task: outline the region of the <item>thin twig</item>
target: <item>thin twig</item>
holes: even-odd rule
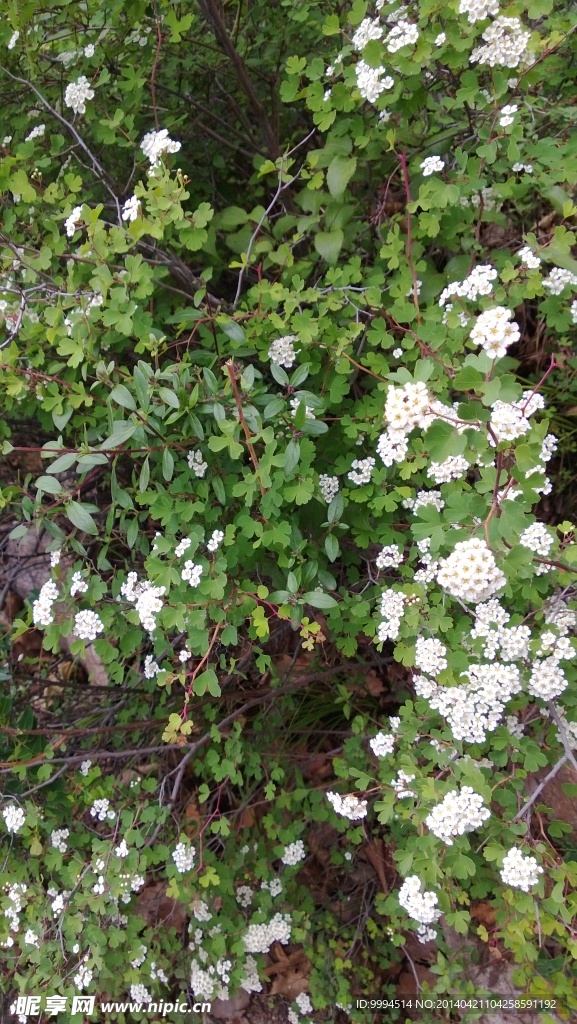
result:
[[[229,360],[225,365],[231,384],[240,422],[244,432],[247,446],[259,485],[262,496],[266,493],[260,477],[260,468],[254,447],[251,440],[251,434],[242,409],[242,405],[236,376],[235,367],[233,360]]]
[[[565,753],[560,759],[553,768],[539,784],[524,805],[511,820],[515,821],[524,816],[526,812],[530,809],[548,783],[561,769],[568,759]]]

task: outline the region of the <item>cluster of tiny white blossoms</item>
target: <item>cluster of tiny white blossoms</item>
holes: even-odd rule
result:
[[[48,580],[41,588],[39,594],[38,599],[33,602],[33,621],[35,625],[45,627],[51,624],[54,620],[52,609],[54,603],[58,597],[58,589],[56,585],[52,580]]]
[[[543,523],[536,522],[525,529],[519,538],[519,543],[532,551],[536,554],[544,557],[548,556],[554,543],[554,538]]]
[[[318,484],[323,498],[326,503],[329,504],[339,491],[339,484],[338,477],[325,474],[321,474],[319,477]]]
[[[520,889],[526,893],[538,883],[539,875],[543,873],[543,869],[534,857],[526,856],[517,848],[513,847],[506,854],[500,874],[504,884]]]
[[[82,206],[77,206],[72,211],[64,223],[66,233],[69,238],[73,237],[74,234],[77,229],[77,225],[82,219]]]
[[[7,831],[15,834],[22,828],[26,820],[26,814],[24,810],[16,805],[11,804],[3,808],[2,813]]]
[[[250,953],[267,953],[275,941],[285,945],[290,941],[291,931],[291,920],[288,914],[276,913],[268,924],[251,924],[243,936],[243,941],[246,951]]]
[[[181,577],[183,581],[188,582],[192,588],[196,588],[199,584],[202,576],[203,568],[200,564],[195,564],[193,560],[187,560],[184,565],[184,567],[181,572]]]
[[[291,415],[294,417],[298,410],[299,404],[301,404],[301,400],[296,396],[291,398],[289,403],[291,411]],[[305,406],[305,419],[315,419],[315,416],[312,407]]]
[[[357,81],[357,86],[362,98],[374,104],[383,91],[390,90],[394,85],[394,79],[390,76],[386,75],[386,69],[383,65],[376,68],[370,67],[365,61],[361,60],[357,62],[355,70]]]
[[[418,637],[416,641],[415,650],[415,662],[417,666],[421,671],[434,675],[442,671],[447,668],[447,660],[445,656],[447,652],[446,648],[437,638],[430,638]]]
[[[353,460],[351,468],[347,475],[348,479],[353,483],[359,486],[371,482],[372,474],[375,464],[375,460],[372,456],[361,460]]]
[[[533,174],[533,164],[525,164],[521,162],[517,162],[512,165],[511,170],[515,173],[522,173]]]
[[[69,829],[65,828],[63,829],[59,829],[51,831],[51,845],[57,850],[62,853],[66,852],[67,848],[66,839],[69,837],[70,833]]]
[[[129,199],[127,199],[123,205],[121,214],[122,220],[130,222],[136,221],[141,212],[141,201],[133,194]]]
[[[64,99],[65,105],[73,110],[75,114],[84,113],[86,109],[86,101],[94,98],[94,90],[91,88],[90,83],[85,76],[80,76],[76,81],[69,84],[65,90]]]
[[[298,341],[297,335],[287,335],[274,340],[268,349],[268,357],[271,362],[275,364],[288,369],[292,367],[296,359],[297,352],[295,352],[294,343]]]
[[[298,840],[285,847],[281,856],[282,862],[286,865],[291,866],[295,865],[305,858],[306,854],[304,844],[302,840]]]
[[[420,164],[420,168],[424,176],[431,176],[433,173],[442,171],[444,167],[444,161],[438,156],[426,157]]]
[[[214,530],[210,538],[207,543],[207,550],[212,553],[217,551],[219,547],[224,539],[224,531],[218,530]]]
[[[562,650],[553,653],[549,657],[542,659],[537,658],[533,663],[531,674],[527,686],[527,690],[533,696],[547,701],[557,698],[567,687],[568,681],[563,671],[559,666],[559,660],[566,656],[566,652]]]
[[[395,738],[393,734],[387,734],[380,732],[368,742],[375,756],[380,757],[384,757],[393,753],[394,749]]]
[[[437,577],[438,584],[450,594],[465,601],[477,603],[486,601],[505,585],[506,579],[502,571],[498,568],[493,555],[486,542],[478,537],[457,543],[453,551],[447,558],[441,559]]]
[[[514,440],[528,432],[531,425],[528,417],[544,407],[544,401],[541,395],[532,392],[526,391],[519,400],[513,403],[507,403],[497,399],[492,405],[490,425],[494,436],[489,437],[490,444],[494,447],[496,438],[497,442],[503,440]]]
[[[501,15],[481,34],[486,45],[478,47],[471,52],[470,62],[489,65],[491,67],[500,66],[515,68],[529,60],[527,48],[530,38],[530,32],[524,30],[521,21],[516,17],[508,18]]]
[[[468,23],[473,24],[477,21],[482,20],[488,17],[497,15],[499,11],[499,0],[460,0],[459,13],[468,15]]]
[[[83,579],[80,570],[73,573],[70,584],[70,596],[73,597],[79,594],[87,593],[88,587],[87,582]]]
[[[46,128],[46,124],[40,124],[32,129],[25,139],[25,142],[33,141],[34,139],[42,137],[44,135]]]
[[[570,310],[571,316],[573,324],[577,324],[577,300],[575,300],[571,303]]]
[[[490,817],[490,810],[484,806],[482,797],[474,792],[471,786],[463,786],[460,793],[456,789],[449,792],[440,803],[436,805],[424,821],[426,825],[432,833],[448,845],[453,845],[453,837],[458,836],[477,829]]]
[[[569,286],[573,288],[577,288],[577,275],[570,271],[562,268],[554,267],[550,272],[548,276],[542,280],[543,287],[549,290],[551,295],[559,295],[565,288]]]
[[[159,166],[161,157],[163,153],[177,153],[181,148],[181,143],[170,138],[167,129],[162,129],[158,131],[152,131],[145,134],[140,144],[140,148],[144,155],[149,161],[151,169]]]
[[[508,346],[518,341],[520,337],[520,330],[515,322],[510,323],[514,313],[504,307],[498,306],[480,313],[470,334],[470,339],[476,344],[480,345],[491,359],[495,359],[505,357]]]
[[[427,470],[427,476],[434,480],[435,483],[440,484],[448,482],[454,479],[461,479],[466,475],[470,468],[467,459],[463,456],[449,456],[443,463],[432,462]]]
[[[95,800],[90,810],[90,815],[97,818],[99,821],[114,820],[116,816],[116,812],[110,807],[110,800],[105,798]]]
[[[383,28],[378,19],[365,18],[361,21],[352,38],[353,47],[358,51],[362,51],[369,41],[381,39],[383,34]]]
[[[336,813],[351,820],[360,820],[367,815],[367,800],[362,800],[351,794],[344,796],[334,792],[327,792],[327,797],[333,808]]]
[[[518,106],[513,104],[503,106],[499,120],[499,125],[502,127],[507,127],[514,123],[514,116],[518,110]]]
[[[127,600],[134,605],[139,617],[142,627],[150,633],[156,628],[156,618],[163,606],[162,598],[166,591],[164,586],[156,587],[149,581],[139,582],[137,572],[131,571],[128,575],[127,580],[121,587],[121,595]]]
[[[438,898],[435,893],[428,891],[422,891],[422,883],[417,874],[406,878],[398,894],[399,903],[411,919],[420,924],[428,925],[437,921],[442,914],[438,907]]]
[[[193,847],[187,846],[181,841],[176,846],[173,852],[172,857],[178,872],[182,874],[193,869],[195,858],[195,851]]]
[[[496,663],[489,665],[470,665],[465,675],[469,680],[467,684],[445,688],[421,675],[413,680],[416,694],[427,700],[431,708],[437,710],[447,721],[455,739],[475,743],[485,742],[487,732],[492,732],[500,724],[508,701],[523,688],[519,671],[515,666]]]
[[[391,567],[398,567],[403,561],[403,552],[399,546],[395,544],[383,546],[375,561],[376,568],[380,570]]]
[[[517,254],[525,266],[530,269],[536,269],[541,265],[541,260],[539,257],[535,256],[530,247],[526,246],[519,250]]]
[[[91,610],[84,610],[77,613],[74,620],[73,634],[81,640],[91,642],[96,639],[97,636],[104,631],[104,625],[97,613]]]
[[[406,597],[402,592],[389,588],[381,594],[380,613],[384,620],[379,623],[377,631],[376,642],[384,642],[387,640],[394,640],[398,638],[400,629],[401,621],[405,609]]]
[[[386,48],[390,53],[394,53],[403,47],[414,43],[418,40],[419,34],[418,29],[416,25],[405,20],[400,20],[391,30],[385,41]]]
[[[391,780],[391,784],[394,789],[397,799],[416,797],[416,792],[408,788],[408,784],[414,780],[416,776],[414,774],[410,774],[401,769],[398,772],[397,777]]]
[[[187,457],[187,462],[190,469],[192,469],[196,477],[203,478],[209,465],[204,460],[202,454],[199,450],[190,451]]]
[[[188,549],[191,545],[192,541],[188,538],[182,538],[175,548],[174,555],[175,553],[175,557],[180,558]]]

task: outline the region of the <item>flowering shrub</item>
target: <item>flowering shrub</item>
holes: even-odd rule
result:
[[[569,962],[577,957],[575,852],[570,825],[551,814],[542,790],[563,769],[577,771],[575,526],[551,514],[549,464],[566,440],[552,432],[563,370],[575,371],[570,344],[576,316],[570,78],[575,39],[567,4],[528,0],[501,11],[496,0],[394,3],[255,5],[260,17],[231,33],[228,12],[207,0],[186,14],[171,0],[112,11],[95,0],[82,15],[63,6],[21,23],[0,22],[6,100],[2,112],[1,434],[4,456],[35,452],[40,461],[1,491],[9,544],[37,538],[45,572],[11,626],[14,644],[38,629],[45,653],[9,661],[0,725],[6,855],[0,880],[2,989],[19,1020],[17,995],[94,993],[148,1004],[172,994],[207,1000],[264,990],[274,944],[302,947],[310,967],[289,1019],[366,1019],[353,1000],[407,953],[410,936],[431,944],[437,993],[474,992],[451,945],[456,933],[477,956],[483,946],[514,963],[517,990],[542,998],[554,993],[567,1020],[577,1003]],[[314,881],[320,871],[341,896],[355,862],[375,865],[381,840],[388,854],[376,871],[380,888],[355,920]],[[191,131],[185,81],[214,96],[213,116]],[[86,682],[71,691],[53,669],[63,653],[84,666]],[[218,100],[220,50],[229,62],[226,99]],[[491,931],[470,912],[481,901],[491,907]],[[198,57],[207,30],[214,34],[212,56]],[[362,683],[370,669],[386,702]]]

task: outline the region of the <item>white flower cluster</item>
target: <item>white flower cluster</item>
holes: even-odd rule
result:
[[[339,484],[338,477],[325,474],[321,474],[319,477],[318,484],[323,498],[326,503],[329,504],[339,491]]]
[[[64,99],[65,105],[73,110],[75,114],[84,113],[86,108],[85,106],[86,100],[91,100],[94,96],[94,91],[90,86],[88,79],[84,76],[80,76],[76,81],[69,84],[65,90]]]
[[[509,346],[520,339],[520,330],[515,322],[510,323],[514,313],[503,306],[498,306],[480,313],[470,334],[471,340],[482,347],[489,357],[493,359],[501,358],[506,355],[506,351]]]
[[[541,259],[534,255],[530,247],[526,246],[519,250],[517,254],[525,266],[530,269],[535,269],[539,267],[541,263]]]
[[[434,480],[435,483],[440,484],[448,482],[453,479],[460,479],[467,475],[469,468],[469,464],[467,460],[464,456],[450,456],[443,463],[432,462],[428,468],[427,472],[427,476]]]
[[[365,61],[361,60],[357,62],[355,69],[357,81],[357,86],[362,98],[374,104],[382,92],[391,89],[394,85],[394,79],[390,76],[386,76],[386,70],[384,66],[380,66],[376,68],[371,68]]]
[[[518,110],[518,106],[513,104],[514,105],[507,105],[503,106],[499,120],[499,125],[502,127],[507,127],[514,123],[514,116]]]
[[[224,539],[224,531],[218,530],[214,530],[207,544],[207,550],[212,553],[217,551],[219,547]],[[201,568],[200,566],[195,568]]]
[[[428,491],[420,490],[417,494],[415,498],[410,497],[402,501],[402,506],[415,512],[421,507],[431,506],[435,507],[438,511],[442,511],[445,505],[441,492],[436,490]]]
[[[500,874],[504,884],[520,889],[526,893],[538,883],[539,875],[543,873],[543,869],[534,857],[526,856],[517,848],[513,847],[506,854]]]
[[[236,887],[236,899],[240,906],[247,909],[251,904],[254,897],[254,891],[250,886],[244,885]]]
[[[294,866],[306,857],[304,842],[302,840],[298,840],[285,847],[281,859],[284,864],[290,866]]]
[[[268,924],[251,924],[244,935],[242,940],[248,953],[268,953],[271,946],[275,941],[285,945],[290,941],[291,931],[291,920],[289,915],[277,913]]]
[[[415,775],[406,773],[401,769],[398,773],[396,778],[391,781],[391,784],[395,790],[396,797],[399,799],[414,797],[416,797],[416,792],[408,788],[408,784],[415,780]]]
[[[104,630],[104,625],[97,613],[90,610],[84,610],[77,613],[74,620],[73,634],[81,640],[91,642]]]
[[[547,701],[557,698],[567,687],[568,681],[563,671],[558,665],[559,657],[554,653],[546,659],[535,659],[527,686],[528,692],[533,696]]]
[[[514,17],[510,18],[499,16],[482,34],[485,45],[474,49],[470,56],[470,62],[489,65],[491,67],[500,66],[515,68],[529,59],[527,48],[530,38],[530,32],[524,30],[520,20]]]
[[[343,797],[339,794],[334,792],[327,792],[327,797],[333,808],[336,813],[351,820],[360,820],[367,815],[367,800],[360,800],[355,796],[350,794]]]
[[[432,891],[422,891],[422,882],[416,874],[405,879],[398,895],[399,903],[411,919],[421,924],[430,924],[436,922],[441,915],[441,911],[437,908],[438,898]]]
[[[418,637],[416,641],[415,650],[415,662],[418,668],[422,671],[431,675],[435,675],[447,668],[447,660],[445,656],[447,652],[446,648],[437,638],[430,638]]]
[[[149,160],[151,169],[159,166],[161,157],[163,153],[177,153],[181,148],[181,143],[173,140],[169,137],[167,128],[157,131],[152,131],[146,134],[141,141],[140,148],[144,155]]]
[[[64,223],[66,233],[69,238],[73,237],[78,225],[82,218],[82,206],[77,206],[72,211]]]
[[[175,553],[175,557],[180,558],[188,549],[191,545],[192,541],[188,538],[182,538],[175,548],[174,555]]]
[[[372,474],[375,464],[375,458],[368,457],[362,460],[353,460],[351,468],[347,475],[351,482],[359,486],[371,482]]]
[[[294,343],[298,341],[297,335],[288,335],[279,338],[272,342],[268,351],[268,357],[271,362],[282,367],[291,368],[295,362],[297,353],[294,348]]]
[[[375,756],[380,757],[384,757],[393,753],[395,738],[393,734],[387,734],[380,732],[368,742]]]
[[[45,627],[51,624],[54,620],[52,611],[52,607],[58,596],[58,589],[56,585],[52,580],[48,580],[42,587],[39,593],[38,599],[33,602],[33,621],[35,625]]]
[[[370,40],[377,40],[383,37],[383,29],[378,19],[365,18],[359,25],[352,38],[353,47],[358,51],[362,51]]]
[[[187,462],[190,469],[192,469],[196,477],[203,478],[209,465],[203,460],[203,457],[199,450],[190,451],[187,457]]]
[[[444,161],[438,156],[431,156],[426,158],[421,162],[420,167],[424,176],[431,176],[433,173],[442,171],[444,167]]]
[[[546,278],[542,281],[543,287],[549,290],[551,295],[559,295],[568,286],[573,288],[577,287],[577,275],[570,271],[562,268],[554,267]]]
[[[45,124],[40,124],[32,129],[31,131],[25,139],[25,142],[33,141],[34,139],[39,138],[43,136],[45,132],[46,126]]]
[[[468,23],[473,24],[477,21],[482,20],[488,17],[497,15],[499,11],[499,0],[460,0],[459,13],[468,15]]]
[[[525,164],[521,162],[517,162],[512,165],[512,171],[515,173],[522,173],[533,174],[533,164]]]
[[[132,222],[137,219],[141,212],[141,201],[133,194],[129,199],[127,199],[123,205],[121,214],[122,220]]]
[[[65,828],[63,829],[59,829],[51,831],[51,845],[57,850],[62,853],[66,852],[67,848],[66,840],[70,834],[69,829]]]
[[[469,680],[468,684],[452,687],[439,686],[431,680],[420,677],[414,679],[415,692],[426,699],[432,708],[438,711],[447,720],[454,738],[472,743],[480,743],[486,741],[486,734],[495,730],[501,721],[508,701],[522,689],[519,670],[515,666],[496,663],[489,665],[471,665],[465,674]]]
[[[408,433],[418,426],[424,429],[428,426],[430,417],[428,416],[431,400],[426,385],[422,382],[412,383],[408,382],[401,388],[392,386],[388,389],[384,413],[385,420],[389,426],[390,431]]]
[[[380,435],[376,449],[385,466],[390,467],[395,463],[402,462],[406,457],[408,450],[408,442],[406,434],[402,431],[394,431],[389,429],[387,432]]]
[[[497,400],[492,405],[490,426],[498,442],[505,440],[514,440],[528,432],[530,428],[530,422],[518,405]],[[494,445],[493,439],[490,437],[490,443]]]
[[[173,852],[172,857],[178,872],[182,874],[193,869],[195,858],[195,849],[191,846],[186,846],[184,842],[180,842],[176,846]]]
[[[381,643],[389,639],[394,640],[398,638],[402,616],[404,612],[406,599],[405,595],[401,592],[396,591],[392,589],[386,589],[381,596],[380,613],[383,618],[378,627],[377,634],[377,642]]]
[[[23,809],[14,804],[10,804],[2,809],[2,813],[7,831],[10,833],[17,833],[25,823],[26,819],[26,814]]]
[[[83,579],[80,571],[78,571],[73,573],[70,586],[70,596],[73,597],[78,594],[82,594],[88,591],[88,583]]]
[[[480,296],[485,296],[491,293],[493,286],[492,282],[498,277],[497,269],[489,265],[479,265],[461,282],[452,282],[443,290],[439,299],[439,305],[444,306],[450,298],[455,296],[474,301]]]
[[[376,567],[380,570],[391,567],[398,567],[403,561],[403,551],[397,544],[391,544],[383,547],[376,559],[375,563]]]
[[[162,597],[167,589],[163,586],[156,587],[149,581],[140,582],[136,572],[130,571],[127,580],[121,587],[121,593],[130,603],[134,604],[142,626],[150,633],[156,628],[156,617],[163,607]]]
[[[506,584],[506,578],[495,562],[494,556],[485,541],[478,537],[457,543],[453,551],[447,558],[441,559],[437,577],[437,583],[455,597],[474,603],[485,602]]]
[[[90,810],[91,817],[97,817],[99,821],[110,820],[114,820],[116,816],[116,812],[110,808],[110,800],[105,798],[95,800]]]
[[[577,300],[572,302],[570,307],[570,311],[573,324],[577,324]]]
[[[452,837],[461,835],[479,828],[490,816],[490,810],[484,806],[482,797],[474,792],[471,786],[463,786],[460,793],[456,789],[449,792],[440,803],[436,805],[424,821],[430,831],[448,845],[453,845]]]
[[[419,34],[417,25],[401,19],[392,29],[385,41],[386,48],[390,53],[394,53],[403,47],[414,43],[418,40]]]
[[[291,398],[289,403],[291,411],[291,415],[294,417],[298,410],[299,404],[301,404],[301,400],[296,396]],[[305,419],[315,419],[315,416],[312,407],[306,406],[305,404]]]
[[[193,560],[187,560],[181,573],[181,577],[183,581],[188,582],[193,589],[199,585],[202,575],[203,569],[201,565],[195,564]]]
[[[542,523],[536,522],[524,530],[519,539],[519,543],[532,551],[537,555],[548,556],[555,540],[548,531],[546,526]]]

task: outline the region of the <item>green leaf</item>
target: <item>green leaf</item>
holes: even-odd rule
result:
[[[172,479],[174,468],[174,458],[170,450],[167,446],[163,451],[162,462],[162,471],[164,480],[169,481]]]
[[[327,172],[327,184],[330,192],[333,197],[340,197],[345,190],[350,179],[353,175],[356,169],[357,161],[356,157],[347,158],[342,156],[337,155],[332,160],[329,165]]]
[[[333,597],[325,593],[318,591],[304,593],[302,596],[302,602],[308,604],[312,607],[319,609],[329,609],[335,607],[338,603]]]
[[[93,535],[98,535],[98,528],[92,516],[85,506],[75,501],[71,501],[66,508],[65,512],[67,517],[73,525],[84,532]]]
[[[133,396],[124,384],[117,384],[112,390],[110,394],[110,398],[122,407],[131,410],[136,410],[136,403]]]
[[[47,468],[47,472],[51,474],[55,474],[63,472],[71,467],[76,461],[78,457],[78,452],[69,452],[71,453],[66,453],[60,456]]]
[[[342,516],[344,509],[344,499],[341,492],[339,491],[331,501],[328,507],[327,518],[329,523],[338,521]]]
[[[220,328],[230,340],[240,344],[245,342],[246,336],[244,329],[240,324],[234,321],[224,322],[216,320]]]
[[[159,387],[159,395],[165,404],[173,408],[178,409],[180,405],[179,399],[176,393],[170,389],[165,387]]]
[[[332,264],[336,263],[344,240],[344,234],[341,228],[336,228],[329,232],[318,232],[314,237],[315,249],[319,254],[327,263]]]
[[[456,390],[474,390],[477,386],[485,381],[485,376],[481,372],[470,366],[464,366],[459,371],[454,378],[453,385]]]
[[[150,477],[150,470],[149,457],[147,456],[144,461],[141,470],[139,478],[139,492],[141,493],[145,492],[148,486],[149,481]]]
[[[291,475],[298,464],[300,456],[300,446],[298,442],[292,439],[288,444],[285,453],[285,463],[284,468],[286,478]]]
[[[208,691],[212,696],[217,697],[221,695],[221,689],[214,669],[207,669],[196,678],[194,682],[194,691],[196,695],[202,696]]]
[[[101,450],[107,450],[121,447],[133,434],[137,428],[137,423],[122,421],[116,421],[113,425],[113,433],[99,446]]]
[[[426,432],[424,438],[431,460],[435,462],[444,462],[449,456],[461,454],[466,446],[466,438],[450,425],[441,420],[436,420]]]
[[[42,475],[35,482],[35,486],[39,491],[55,495],[61,493],[63,489],[62,484],[54,476]]]
[[[340,550],[338,541],[334,534],[328,534],[325,540],[325,551],[330,562],[335,562]]]

